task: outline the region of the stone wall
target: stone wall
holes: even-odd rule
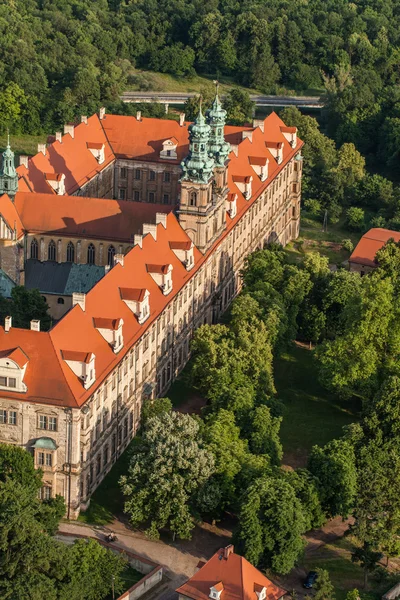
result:
[[[74,195],[96,198],[103,198],[114,199],[114,181],[115,161],[114,161],[89,181],[81,186],[81,187]]]
[[[143,202],[152,202],[166,204],[177,205],[179,197],[179,179],[181,175],[181,169],[179,165],[174,164],[123,159],[119,158],[116,162],[115,175],[115,198],[125,200]]]

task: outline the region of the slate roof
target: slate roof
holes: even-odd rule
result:
[[[26,261],[25,282],[25,287],[29,289],[39,289],[40,292],[45,293],[63,295],[72,295],[73,292],[81,292],[86,293],[105,275],[105,267],[87,264],[61,263],[50,261],[41,262],[37,260],[30,259]]]
[[[1,269],[0,270],[0,295],[5,298],[10,298],[12,289],[16,286],[15,282]]]

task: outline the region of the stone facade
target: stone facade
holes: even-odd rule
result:
[[[121,200],[155,203],[174,205],[178,204],[179,192],[179,180],[181,173],[179,165],[118,158],[115,164],[115,185],[114,198]]]
[[[96,198],[114,198],[115,174],[115,160],[86,183],[82,185],[74,195]]]

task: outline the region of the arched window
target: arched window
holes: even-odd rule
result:
[[[67,246],[67,262],[74,262],[75,256],[75,248],[73,243],[71,242],[69,242]]]
[[[30,258],[33,259],[38,259],[38,243],[36,239],[34,238],[31,242],[31,249]]]
[[[108,248],[108,264],[111,268],[114,264],[115,249],[114,246],[110,245]]]
[[[90,243],[87,250],[87,263],[90,264],[95,264],[95,248],[93,244],[91,243]]]
[[[190,193],[190,195],[189,202],[190,206],[197,206],[197,192],[194,191]]]
[[[63,305],[64,303],[64,299],[60,297],[59,297],[57,301],[58,304]]]
[[[51,240],[48,245],[48,260],[51,261],[56,261],[56,245],[54,241],[52,240]]]

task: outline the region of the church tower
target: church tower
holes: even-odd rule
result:
[[[215,160],[210,151],[210,143],[211,127],[206,121],[201,109],[201,101],[199,113],[195,121],[189,127],[189,154],[182,162],[181,195],[178,213],[180,223],[199,250],[205,253],[222,232],[225,227],[225,199],[220,196],[215,180]]]
[[[15,195],[18,190],[18,175],[15,168],[14,161],[14,154],[11,149],[10,144],[9,136],[8,134],[7,143],[7,147],[5,151],[2,155],[2,164],[0,170],[0,195],[5,193],[9,195],[13,200]]]

